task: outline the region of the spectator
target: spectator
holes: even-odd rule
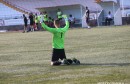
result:
[[[89,11],[88,7],[86,7],[86,20],[87,28],[90,28],[89,24],[90,14],[90,9]]]
[[[35,29],[38,30],[38,16],[36,12],[35,17]]]
[[[111,12],[109,10],[107,17],[106,15],[105,23],[106,27],[108,25],[110,25],[110,23],[113,19],[112,18]]]
[[[53,28],[54,27],[53,22],[53,20],[50,16],[48,19],[48,26]]]
[[[62,20],[62,12],[59,8],[57,12],[57,18],[60,20]]]
[[[75,18],[71,15],[73,14],[70,14],[68,20],[69,18],[70,28],[75,24]]]
[[[42,11],[38,17],[39,22],[42,23],[43,21],[43,14]]]
[[[48,25],[48,15],[46,11],[43,13],[43,20],[46,25]]]
[[[32,33],[34,30],[33,26],[34,24],[34,18],[33,13],[30,13],[29,16],[30,22],[30,26]]]
[[[24,28],[23,33],[27,32],[27,25],[28,21],[26,16],[24,15],[26,14],[23,14],[24,22]]]

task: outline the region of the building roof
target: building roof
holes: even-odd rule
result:
[[[25,8],[29,10],[31,10],[35,12],[37,12],[36,8],[41,8],[52,7],[63,6],[70,5],[79,4],[85,7],[87,6],[90,10],[91,11],[101,10],[102,9],[96,2],[95,4],[95,0],[6,0],[8,1],[23,8]]]
[[[110,2],[111,1],[117,3],[119,1],[115,0],[102,0],[100,1],[106,2]]]
[[[98,9],[98,11],[102,9],[96,2],[95,4],[95,0],[52,0],[54,1],[49,0],[44,2],[46,3],[41,7],[36,7],[38,8],[42,8],[53,7],[62,6],[73,5],[77,5],[78,4],[83,6],[84,7],[88,6],[87,7],[91,10],[89,11],[97,11]]]

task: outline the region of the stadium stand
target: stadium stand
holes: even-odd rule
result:
[[[7,25],[19,25],[23,24],[23,22],[22,17],[21,17],[23,13],[26,14],[31,13],[29,12],[36,13],[42,12],[46,10],[47,10],[47,12],[53,15],[54,15],[54,12],[58,9],[56,8],[61,8],[65,13],[69,15],[70,14],[72,13],[78,21],[77,22],[77,23],[82,21],[80,21],[84,16],[84,9],[86,6],[90,9],[92,16],[91,20],[94,16],[94,19],[97,19],[98,16],[102,10],[102,7],[98,4],[94,1],[96,0],[0,0],[0,11],[2,11],[2,13],[0,13],[0,24],[1,26],[5,25],[9,26]],[[55,10],[50,10],[53,9]],[[110,0],[106,0],[108,1]],[[13,21],[15,22],[12,22]]]
[[[1,3],[0,4],[0,11],[1,11],[0,15],[0,19],[8,19],[17,18],[21,17],[22,13],[11,8]]]
[[[36,12],[40,12],[36,9],[39,8],[49,7],[53,7],[56,6],[54,7],[61,6],[69,5],[76,4],[80,4],[84,6],[84,7],[87,6],[92,10],[90,11],[96,11],[97,9],[101,9],[101,7],[95,3],[95,0],[61,0],[63,1],[59,0],[4,0],[11,3],[12,5],[12,3],[18,6],[23,8],[24,9],[31,10],[29,11]]]
[[[3,13],[0,13],[0,26],[4,26],[7,25],[5,26],[10,25],[16,25],[23,24],[22,15],[22,13],[11,8],[7,6],[2,3],[0,3],[0,11]]]
[[[28,14],[26,13],[30,12],[31,12],[31,11],[19,6],[16,4],[9,2],[11,1],[4,0],[0,0],[0,2],[11,8],[20,12]]]
[[[31,13],[29,12],[38,13],[43,11],[47,8],[51,8],[51,7],[55,8],[56,7],[67,6],[65,7],[75,5],[79,5],[79,10],[81,5],[82,6],[85,8],[87,5],[91,11],[94,12],[101,9],[101,7],[95,3],[95,0],[61,0],[63,1],[59,0],[52,0],[54,1],[50,0],[1,0],[3,3],[9,7],[13,8],[15,10],[19,11],[23,13],[28,13],[26,12]],[[77,15],[80,11],[81,13],[80,9],[79,11],[74,11],[77,12]],[[82,16],[80,15],[79,15],[78,18],[76,19],[82,18],[80,17],[79,16]],[[72,12],[70,12],[66,11],[68,12],[68,14]],[[13,6],[15,7],[12,7]]]

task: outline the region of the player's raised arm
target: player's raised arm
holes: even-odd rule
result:
[[[43,26],[41,27],[48,31],[52,33],[56,32],[56,29],[55,28],[51,28],[49,27],[43,22],[41,25]]]
[[[65,20],[65,25],[66,23],[65,27],[61,30],[63,31],[67,31],[69,27],[69,22],[67,16],[68,15],[62,15],[62,16]]]

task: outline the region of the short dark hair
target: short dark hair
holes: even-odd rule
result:
[[[42,13],[46,14],[48,12],[45,11]]]
[[[107,12],[110,14],[111,14],[111,11]]]
[[[72,14],[68,15],[71,17],[72,17]]]
[[[60,22],[59,18],[58,20],[57,18],[55,21],[56,24],[59,24]]]
[[[60,8],[58,8],[58,11],[60,11]]]
[[[88,9],[87,5],[86,8],[87,9]]]

